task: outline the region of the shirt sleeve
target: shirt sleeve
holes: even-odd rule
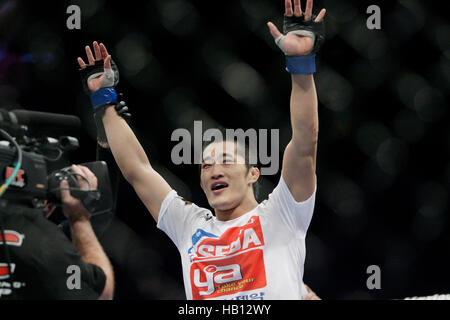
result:
[[[274,218],[280,218],[291,232],[298,234],[303,238],[305,238],[309,225],[311,221],[314,209],[317,186],[316,183],[314,191],[312,194],[307,200],[301,202],[297,202],[290,191],[282,176],[281,176],[278,184],[270,195],[266,203],[266,207],[270,208],[269,212],[274,215]]]
[[[187,233],[186,233],[190,228],[194,222],[195,219],[203,215],[207,215],[211,214],[208,209],[201,208],[179,196],[175,190],[171,190],[163,201],[159,212],[157,226],[160,230],[164,231],[179,249]]]
[[[106,281],[106,275],[99,266],[85,262],[70,240],[59,229],[52,232],[52,238],[45,237],[42,241],[39,260],[41,261],[41,265],[45,271],[41,273],[41,277],[48,280],[43,282],[52,299],[80,299],[84,300],[89,299],[97,299],[102,293],[105,287]],[[72,288],[68,285],[72,275],[74,278],[74,283],[76,283],[76,277],[80,276],[79,287]]]
[[[65,266],[64,270],[58,269],[47,275],[52,276],[53,274],[54,279],[59,279],[58,283],[50,284],[51,279],[48,279],[48,289],[53,285],[55,296],[51,298],[54,299],[77,300],[98,299],[103,292],[106,282],[106,276],[102,269],[97,265],[88,263],[84,261],[79,253],[73,248],[69,246],[65,247],[61,246],[57,252],[53,252],[49,260],[50,263],[55,263],[55,266]],[[71,276],[76,277],[80,276],[80,281],[79,286],[70,287],[68,283],[71,283]],[[77,269],[70,269],[69,266],[73,266]],[[74,280],[73,284],[76,284],[76,280]]]

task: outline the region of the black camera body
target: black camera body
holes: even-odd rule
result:
[[[61,198],[59,190],[60,186],[60,182],[67,179],[69,186],[71,195],[76,198],[81,199],[85,197],[86,192],[79,189],[79,185],[76,177],[73,173],[70,167],[67,167],[56,171],[52,173],[48,176],[48,193],[47,200],[57,205],[61,204]]]
[[[44,208],[46,200],[58,206],[61,204],[61,198],[60,181],[68,180],[70,193],[74,197],[80,199],[91,214],[111,212],[114,204],[109,176],[108,168],[105,162],[100,161],[81,164],[88,168],[96,175],[98,184],[96,190],[82,190],[79,185],[76,173],[72,172],[71,167],[59,169],[48,175],[48,161],[53,162],[59,161],[64,152],[77,149],[79,145],[77,138],[66,136],[62,136],[58,139],[42,136],[42,129],[34,132],[40,137],[32,137],[25,135],[31,130],[20,122],[35,124],[39,127],[50,128],[61,126],[67,129],[78,126],[80,121],[77,117],[58,114],[19,110],[7,111],[0,108],[0,123],[2,130],[2,134],[9,143],[3,143],[0,135],[0,181],[5,182],[14,175],[17,164],[21,159],[19,171],[15,174],[14,179],[8,186],[6,191],[1,195],[1,199],[11,204],[36,208]],[[15,136],[14,140],[7,132]],[[101,196],[103,201],[99,201]]]
[[[107,211],[112,209],[112,193],[107,166],[105,162],[99,161],[82,164],[90,169],[97,176],[98,182],[98,190],[81,190],[76,175],[72,172],[71,167],[66,167],[55,171],[48,175],[46,161],[43,155],[32,152],[22,151],[22,165],[17,175],[2,198],[13,204],[20,204],[31,207],[39,207],[43,205],[44,199],[58,206],[61,204],[60,183],[63,180],[67,180],[69,185],[70,193],[73,197],[80,199],[89,211],[94,214],[100,209]],[[12,175],[17,152],[11,147],[0,145],[0,171],[2,175],[3,182]],[[102,194],[105,196],[102,203],[98,203]]]
[[[108,169],[106,163],[102,161],[93,162],[80,164],[90,169],[96,176],[99,183],[97,190],[81,190],[77,179],[77,175],[72,171],[71,167],[68,167],[55,171],[49,175],[47,179],[48,183],[48,187],[47,200],[56,205],[61,205],[60,182],[64,180],[68,181],[71,196],[72,196],[81,200],[86,208],[92,213],[98,213],[98,210],[102,208],[107,211],[111,209],[112,205],[112,199]],[[99,202],[101,195],[104,195],[102,203]]]

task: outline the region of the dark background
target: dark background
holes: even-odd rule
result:
[[[315,211],[306,241],[307,251],[304,280],[322,299],[393,299],[450,292],[449,233],[450,142],[448,105],[450,81],[450,26],[442,8],[430,1],[324,1],[315,1],[315,9],[326,8],[327,40],[318,56],[318,71],[315,77],[319,100],[320,127],[317,171],[318,187]],[[169,0],[115,2],[96,0],[70,1],[0,1],[0,108],[11,109],[17,108],[76,115],[82,119],[84,129],[77,133],[82,148],[69,154],[58,166],[96,160],[95,128],[88,99],[81,88],[76,57],[85,57],[84,46],[95,40],[105,43],[121,71],[119,90],[123,93],[133,116],[132,125],[153,165],[180,194],[202,206],[209,206],[200,188],[197,167],[193,165],[174,165],[169,156],[174,145],[170,136],[177,127],[192,130],[194,120],[203,120],[203,130],[214,127],[280,129],[280,156],[290,137],[289,107],[290,77],[284,70],[284,56],[274,43],[266,25],[269,20],[281,28],[284,1],[270,0],[197,1]],[[114,266],[116,278],[116,299],[185,299],[180,258],[172,242],[161,232],[130,186],[122,179],[116,217],[100,239]],[[381,30],[367,30],[367,6],[375,3],[381,7]],[[81,30],[68,30],[66,9],[71,3],[81,7]],[[381,269],[381,290],[368,290],[366,268],[377,264]],[[279,179],[279,175],[262,177],[262,199],[266,198]]]

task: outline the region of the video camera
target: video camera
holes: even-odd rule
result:
[[[72,196],[80,199],[93,216],[97,214],[109,212],[113,209],[113,199],[107,164],[99,161],[82,164],[87,167],[96,175],[98,183],[97,190],[84,191],[79,188],[76,176],[69,167],[59,169],[48,175],[47,168],[48,162],[57,162],[66,151],[76,150],[79,146],[78,140],[70,136],[62,136],[57,139],[45,136],[35,137],[26,136],[30,127],[45,128],[59,127],[68,129],[81,127],[79,117],[73,116],[33,111],[19,110],[7,111],[0,108],[0,173],[4,184],[0,188],[0,200],[6,200],[7,205],[11,204],[34,208],[44,209],[46,200],[58,206],[61,202],[59,184],[62,179],[68,180]],[[38,130],[42,132],[46,130]]]

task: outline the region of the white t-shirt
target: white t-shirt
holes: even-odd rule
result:
[[[227,221],[219,221],[209,210],[185,201],[173,190],[167,195],[161,206],[157,227],[165,232],[176,245],[181,255],[184,283],[187,299],[235,299],[239,300],[256,299],[293,299],[300,300],[308,294],[303,282],[305,254],[305,236],[313,214],[316,190],[305,202],[296,202],[282,177],[268,198],[252,210],[235,219]]]

